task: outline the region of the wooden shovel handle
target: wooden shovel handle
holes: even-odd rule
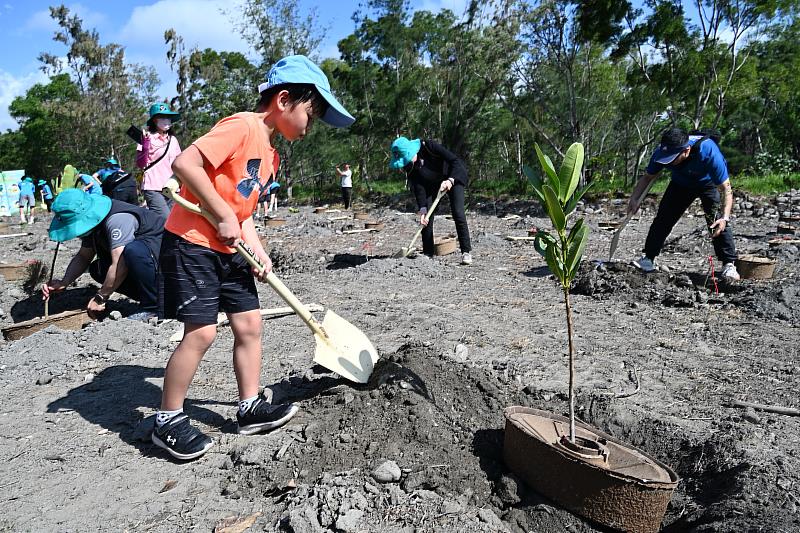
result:
[[[427,213],[432,214],[435,210],[439,202],[446,192],[440,190]],[[410,252],[416,241],[420,236],[425,226],[421,226],[417,231],[406,249]]]
[[[269,285],[295,312],[315,334],[328,338],[327,334],[313,317],[311,313],[302,303],[279,279],[274,273],[267,273],[266,281]],[[174,175],[167,182],[162,190],[162,194],[172,200],[183,208],[202,216],[217,228],[217,222],[213,214],[200,206],[189,201],[177,193],[180,183]],[[236,251],[255,269],[259,272],[263,272],[266,267],[258,258],[248,244],[240,240],[235,247]]]

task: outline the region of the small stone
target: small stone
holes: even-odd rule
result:
[[[112,320],[116,321],[121,319],[122,315],[120,311],[116,310],[110,312],[109,317]]]
[[[358,528],[358,523],[364,515],[363,511],[356,509],[350,509],[338,518],[335,523],[335,527],[339,530],[346,532],[355,532]]]
[[[743,414],[742,418],[747,421],[754,424],[759,424],[761,421],[761,419],[754,409],[748,407]]]
[[[353,441],[353,437],[351,434],[343,433],[339,435],[339,441],[342,443],[349,443]]]
[[[91,373],[84,375],[83,381],[86,383],[92,382],[94,379],[95,375]]]
[[[341,397],[337,398],[336,403],[341,405],[341,404],[345,405],[349,404],[353,402],[356,396],[352,393],[348,392],[344,394]]]
[[[445,500],[442,506],[442,514],[452,514],[454,515],[463,513],[463,508],[458,502],[450,500]]]
[[[371,474],[374,479],[380,483],[389,483],[399,481],[402,473],[400,467],[393,461],[386,461],[374,469]]]
[[[108,343],[106,347],[108,351],[115,352],[119,352],[123,350],[124,344],[121,338],[112,338]]]
[[[478,509],[478,516],[481,521],[486,523],[491,527],[499,531],[507,531],[505,525],[502,521],[492,510],[484,508]]]
[[[53,381],[53,375],[49,374],[43,374],[37,378],[36,383],[38,385],[46,385]]]
[[[466,361],[468,357],[468,349],[466,345],[460,343],[455,346],[454,354],[456,358],[462,361]]]

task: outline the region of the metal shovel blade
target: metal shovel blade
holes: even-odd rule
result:
[[[316,347],[314,358],[314,362],[321,365],[347,379],[359,383],[366,383],[369,378],[378,359],[378,354],[370,340],[356,327],[332,311],[327,311],[321,325],[324,335],[315,333]]]
[[[609,256],[609,262],[611,261],[616,250],[618,246],[620,237],[625,227],[630,220],[633,215],[628,215],[622,222],[616,231],[613,237],[610,245]]]

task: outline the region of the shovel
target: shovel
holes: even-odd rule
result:
[[[408,256],[412,251],[414,245],[416,241],[420,236],[425,226],[421,225],[415,234],[408,246],[408,247],[403,248],[398,252],[394,254],[393,258],[404,258]],[[445,192],[440,190],[427,213],[433,214],[441,198],[444,196]]]
[[[623,230],[636,212],[628,213],[628,214],[620,224],[613,237],[610,245],[609,256],[609,261],[610,263],[618,246],[620,236]],[[645,188],[639,196],[637,200],[637,205],[639,205],[644,198],[655,181],[654,179]]]
[[[378,355],[371,341],[356,327],[330,310],[327,311],[321,324],[315,320],[311,313],[277,277],[274,273],[270,272],[267,276],[266,281],[306,324],[312,331],[316,340],[316,348],[313,361],[349,380],[359,383],[366,383],[378,359]],[[216,227],[217,223],[212,214],[200,206],[190,202],[176,192],[180,184],[174,176],[167,181],[161,193],[186,209],[201,215]],[[244,257],[252,267],[262,273],[265,267],[246,243],[240,241],[235,247],[238,253]]]
[[[54,271],[56,260],[58,253],[60,245],[60,241],[58,241],[55,249],[52,262],[48,280],[47,284],[49,285],[53,278]],[[49,318],[49,297],[45,299],[44,308],[44,318],[47,319]]]

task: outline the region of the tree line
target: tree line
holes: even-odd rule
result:
[[[297,0],[248,0],[225,14],[252,47],[253,54],[192,48],[172,29],[165,33],[165,57],[177,77],[176,96],[169,102],[184,118],[175,127],[184,146],[209,130],[220,117],[255,108],[257,86],[275,60],[300,52],[317,61],[328,75],[335,93],[358,121],[344,132],[317,125],[301,144],[280,143],[284,177],[299,183],[320,175],[333,176],[333,166],[348,161],[360,177],[378,180],[388,176],[389,143],[398,135],[436,139],[466,160],[472,180],[513,180],[525,189],[524,165],[531,162],[534,142],[558,159],[573,142],[582,142],[586,151],[585,180],[612,180],[626,186],[634,182],[664,128],[676,125],[689,129],[712,128],[721,132],[723,150],[734,173],[760,174],[795,171],[800,159],[798,77],[800,70],[800,25],[797,18],[798,0],[645,0],[639,4],[610,0],[514,0],[470,1],[464,13],[415,11],[407,0],[368,0],[352,15],[355,31],[338,42],[339,58],[319,58],[319,46],[328,29],[313,10],[304,11]],[[127,62],[122,45],[103,42],[99,34],[63,5],[49,8],[59,28],[53,38],[66,48],[66,58],[42,53],[39,58],[50,82],[36,85],[12,102],[8,110],[20,128],[0,134],[0,169],[23,168],[36,177],[53,177],[69,162],[84,171],[93,169],[112,153],[132,168],[134,147],[125,132],[131,124],[143,124],[148,104],[164,99],[157,92],[161,82],[152,66]]]

